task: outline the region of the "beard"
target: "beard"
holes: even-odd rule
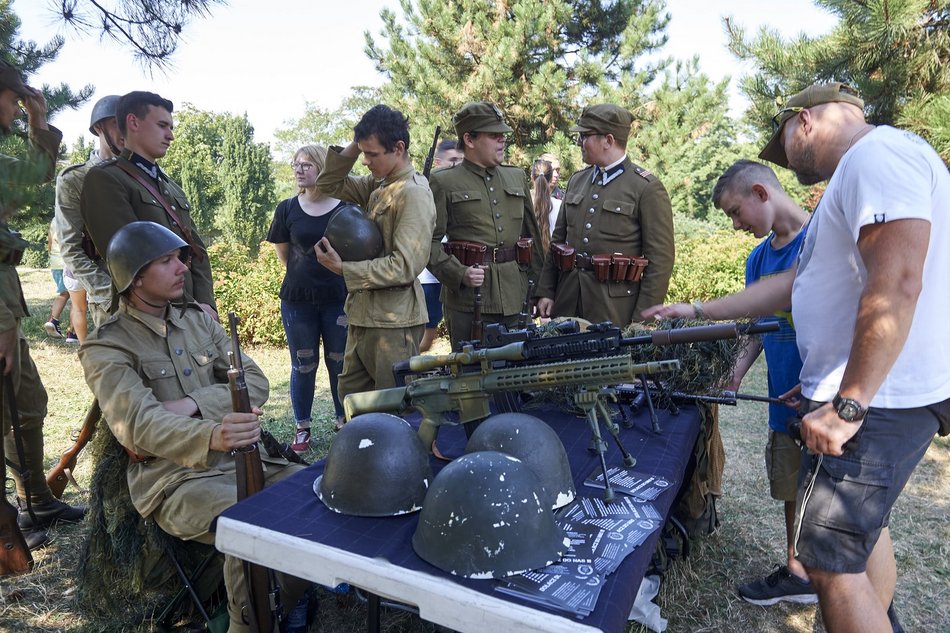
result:
[[[813,147],[803,147],[798,158],[795,162],[795,166],[791,167],[795,174],[800,184],[808,186],[821,182],[826,179],[817,171],[815,153]]]

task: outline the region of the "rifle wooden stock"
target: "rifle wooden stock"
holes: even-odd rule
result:
[[[278,630],[280,615],[279,590],[272,570],[265,567],[244,561],[243,566],[248,595],[246,606],[249,612],[245,617],[252,630],[256,633],[272,633]],[[238,502],[264,489],[264,477],[263,468],[257,443],[231,451],[235,461]],[[252,413],[241,355],[237,329],[238,318],[233,311],[228,313],[232,348],[230,355],[230,367],[227,373],[233,411],[239,413]]]
[[[92,438],[97,427],[98,422],[101,417],[101,411],[98,400],[94,399],[87,412],[82,425],[73,445],[63,453],[58,464],[47,474],[47,484],[56,498],[61,498],[67,484],[75,481],[72,474],[75,468],[79,454]]]
[[[6,479],[5,434],[1,434],[0,439],[0,457],[3,461],[3,490],[0,496],[0,577],[29,572],[33,566],[33,559],[17,521],[18,511],[8,500],[6,494]],[[0,419],[5,406],[9,406],[11,425],[16,415],[12,376],[4,376],[5,360],[0,358]]]

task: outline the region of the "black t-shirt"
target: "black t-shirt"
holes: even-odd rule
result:
[[[273,221],[266,239],[272,243],[289,243],[286,272],[279,294],[280,298],[287,301],[315,303],[344,303],[347,294],[343,278],[318,263],[313,246],[323,237],[330,217],[343,202],[329,212],[317,217],[311,216],[303,211],[296,196],[280,202],[276,209]]]

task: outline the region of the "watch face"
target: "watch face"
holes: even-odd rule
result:
[[[838,411],[839,416],[849,421],[855,420],[860,414],[860,408],[851,402],[843,402]]]

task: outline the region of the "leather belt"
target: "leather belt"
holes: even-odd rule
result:
[[[516,260],[517,258],[517,247],[514,246],[489,249],[484,253],[481,264],[485,265],[493,263],[504,263]]]

